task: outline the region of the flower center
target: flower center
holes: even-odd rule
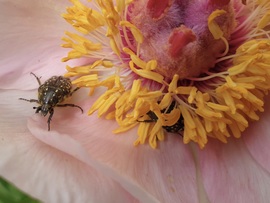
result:
[[[139,55],[146,61],[153,59],[157,61],[159,65],[155,71],[172,80],[174,74],[178,74],[181,79],[198,76],[211,68],[215,66],[217,57],[227,54],[227,42],[236,24],[232,4],[227,3],[221,4],[218,2],[199,1],[189,0],[180,1],[158,0],[150,0],[148,1],[140,0],[130,6],[129,19],[142,33],[144,40],[140,46],[140,51]]]
[[[113,132],[118,133],[124,132],[138,125],[138,138],[134,144],[142,144],[148,141],[151,147],[157,148],[157,141],[164,140],[166,134],[173,133],[182,134],[184,143],[195,142],[202,148],[206,145],[209,137],[214,138],[226,143],[228,137],[232,136],[239,138],[241,134],[248,126],[248,120],[259,120],[256,111],[263,111],[263,97],[270,88],[270,78],[269,59],[270,53],[269,26],[270,1],[264,0],[251,2],[247,1],[245,6],[240,0],[204,0],[200,1],[190,0],[151,0],[147,1],[139,0],[133,1],[116,0],[97,0],[84,5],[77,0],[70,0],[73,4],[63,16],[80,34],[66,32],[65,43],[63,47],[72,49],[62,61],[78,58],[84,58],[85,65],[72,67],[67,66],[66,77],[74,77],[73,84],[82,87],[90,88],[90,96],[96,88],[105,87],[104,93],[98,98],[89,111],[89,116],[97,111],[99,117],[104,116],[108,119],[114,119],[120,126]]]

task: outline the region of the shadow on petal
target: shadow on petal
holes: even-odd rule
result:
[[[28,122],[28,126],[32,134],[39,139],[44,142],[79,159],[100,172],[118,182],[129,192],[138,199],[143,202],[198,202],[196,176],[195,166],[191,152],[187,145],[182,144],[182,138],[176,135],[170,135],[166,141],[160,143],[159,148],[154,150],[147,145],[142,145],[134,148],[133,143],[137,137],[136,129],[130,131],[119,135],[112,134],[112,132],[117,126],[115,122],[101,118],[99,119],[94,115],[90,116],[82,115],[76,113],[72,116],[68,116],[64,109],[59,109],[53,118],[52,131],[48,132],[46,126],[46,120],[38,116],[31,118]],[[86,105],[80,104],[84,110]]]
[[[221,203],[234,202],[267,202],[270,197],[268,190],[270,186],[270,175],[258,165],[251,156],[243,141],[244,140],[230,140],[230,142],[226,145],[214,140],[210,141],[207,147],[203,150],[198,152],[199,156],[199,162],[201,170],[203,183],[210,202],[217,202]]]
[[[257,122],[252,123],[249,129],[245,134],[243,137],[248,150],[255,161],[270,174],[270,147],[269,149],[270,141],[270,107],[269,103],[266,103],[265,107],[265,111],[260,115],[260,120]],[[270,97],[268,95],[265,100],[269,101]]]
[[[0,163],[0,175],[12,182],[22,190],[45,202],[56,203],[63,202],[67,203],[80,202],[101,202],[105,203],[113,201],[118,202],[139,202],[119,184],[96,169],[93,168],[77,159],[50,146],[41,142],[31,135],[26,126],[26,120],[31,114],[32,109],[27,107],[27,105],[18,100],[18,97],[25,96],[29,96],[32,92],[18,91],[0,91],[0,126],[1,130],[0,137],[0,152],[1,156]],[[41,121],[45,119],[39,115],[34,116]]]

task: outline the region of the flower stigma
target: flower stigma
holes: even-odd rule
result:
[[[63,60],[63,62],[73,59],[84,59],[85,64],[80,66],[66,67],[67,71],[64,77],[73,77],[72,83],[79,87],[86,87],[90,89],[90,96],[98,88],[104,91],[88,111],[89,116],[96,112],[98,116],[116,120],[119,126],[113,133],[121,133],[138,126],[138,136],[133,145],[148,143],[152,148],[156,148],[159,141],[163,141],[170,132],[181,134],[185,144],[192,141],[198,144],[200,148],[204,148],[210,138],[215,138],[226,144],[229,137],[241,138],[241,134],[248,126],[250,121],[259,119],[257,112],[263,112],[264,98],[270,88],[270,2],[266,0],[253,1],[229,0],[132,0],[99,0],[88,2],[84,4],[77,0],[69,0],[72,4],[63,15],[64,19],[76,29],[75,33],[67,32],[62,47],[72,49]]]

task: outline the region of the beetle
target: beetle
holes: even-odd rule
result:
[[[181,115],[177,122],[174,125],[170,126],[162,126],[167,132],[176,133],[180,132],[184,130],[184,119],[182,115]],[[141,122],[155,122],[159,119],[158,118],[154,112],[152,111],[148,111],[147,114],[150,118],[149,120],[145,120]],[[176,102],[174,100],[170,105],[166,112],[166,113],[170,113],[175,107]],[[165,111],[165,109],[160,112],[164,113]]]
[[[31,72],[30,74],[32,74],[36,79],[39,85],[38,92],[38,99],[31,99],[19,98],[19,100],[23,100],[29,102],[34,102],[41,105],[37,107],[33,107],[33,109],[36,109],[35,113],[39,113],[39,112],[45,117],[49,112],[49,116],[47,121],[48,125],[48,131],[50,131],[50,124],[52,117],[54,113],[54,107],[67,107],[67,106],[79,108],[82,112],[83,114],[83,110],[80,106],[73,104],[66,103],[62,104],[61,104],[66,98],[72,96],[73,93],[79,89],[79,87],[78,87],[73,90],[72,91],[72,87],[71,80],[62,76],[53,76],[47,80],[42,84],[41,83],[40,78],[35,75],[35,74]]]

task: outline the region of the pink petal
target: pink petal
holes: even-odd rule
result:
[[[246,133],[244,137],[245,144],[246,144],[249,151],[249,152],[255,161],[264,169],[269,173],[270,173],[270,155],[269,157],[270,151],[270,128],[269,124],[270,118],[270,106],[268,102],[270,98],[268,95],[265,99],[266,103],[265,110],[265,112],[261,113],[260,118],[261,119],[257,122],[252,123],[249,129]]]
[[[46,120],[40,116],[36,116],[29,120],[28,126],[33,135],[44,142],[79,159],[100,172],[118,182],[130,193],[139,200],[143,202],[198,202],[196,179],[196,173],[192,155],[188,146],[182,144],[182,138],[177,135],[170,135],[165,142],[160,143],[160,148],[155,150],[151,149],[148,145],[134,147],[133,143],[137,136],[136,129],[120,135],[113,135],[111,131],[117,127],[116,122],[102,119],[97,119],[96,115],[90,116],[82,115],[74,109],[61,108],[55,113],[51,127],[53,131],[47,132]],[[92,102],[90,97],[88,102],[84,104],[80,104],[86,111]]]
[[[90,167],[77,159],[70,156],[41,142],[31,135],[27,129],[26,124],[26,118],[33,113],[32,109],[27,107],[16,98],[20,97],[29,96],[33,93],[18,91],[1,91],[0,94],[0,126],[1,130],[0,139],[0,152],[1,156],[0,163],[0,176],[3,176],[14,183],[23,190],[45,202],[56,203],[63,202],[67,203],[72,202],[138,202],[135,198],[130,195],[121,185],[103,174],[100,171]],[[69,144],[73,144],[76,148],[78,144],[74,142],[69,138]]]
[[[37,85],[29,74],[31,71],[40,76],[46,77],[51,76],[51,70],[56,74],[64,73],[65,69],[65,64],[60,61],[66,55],[67,51],[59,46],[62,44],[61,39],[64,33],[69,27],[60,16],[64,11],[65,7],[62,2],[68,3],[65,1],[44,1],[38,0],[34,1],[28,0],[23,1],[0,1],[0,21],[1,25],[0,34],[0,54],[1,58],[0,63],[1,68],[0,83],[1,88],[10,89],[18,88],[23,89],[32,89],[37,87]]]
[[[268,202],[270,197],[269,191],[270,183],[270,177],[268,172],[267,172],[251,157],[249,152],[243,142],[243,140],[235,140],[231,139],[229,143],[225,145],[217,141],[211,141],[204,150],[195,150],[199,154],[198,158],[204,186],[210,202],[228,203],[229,202]]]

